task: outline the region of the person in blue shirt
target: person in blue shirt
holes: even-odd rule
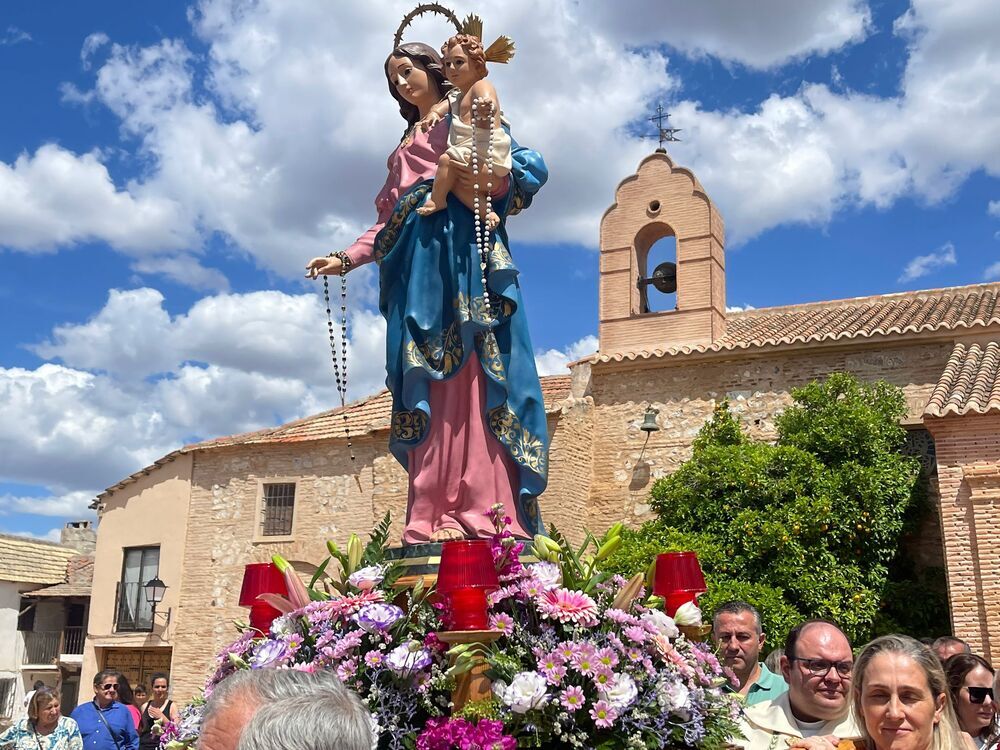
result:
[[[712,635],[724,665],[732,669],[740,683],[739,688],[729,688],[744,696],[747,705],[754,705],[763,701],[772,700],[788,690],[787,684],[781,676],[772,672],[760,660],[760,653],[765,641],[759,613],[752,605],[741,601],[729,601],[720,606],[714,614]]]
[[[132,716],[124,705],[117,700],[120,673],[112,670],[103,670],[94,677],[94,699],[90,702],[79,705],[70,716],[78,723],[83,740],[84,750],[138,750],[139,739]]]

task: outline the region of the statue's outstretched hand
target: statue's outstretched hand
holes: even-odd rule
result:
[[[336,257],[323,256],[314,258],[308,263],[307,268],[306,278],[314,279],[321,275],[339,275],[343,264],[340,258]]]
[[[441,119],[440,115],[432,110],[429,114],[419,121],[418,125],[422,132],[426,132],[433,128]]]

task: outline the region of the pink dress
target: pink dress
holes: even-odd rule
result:
[[[409,452],[409,481],[407,517],[403,537],[405,544],[427,543],[439,529],[454,529],[471,538],[486,538],[494,531],[485,514],[494,502],[501,502],[513,523],[509,530],[519,537],[531,536],[520,525],[514,499],[518,486],[516,465],[491,432],[485,419],[486,381],[478,357],[471,357],[456,375],[447,380],[431,382],[430,389],[431,424],[426,439]],[[356,266],[373,260],[374,239],[390,217],[400,196],[416,184],[435,175],[438,159],[448,148],[448,125],[443,121],[427,133],[417,132],[411,140],[401,144],[388,158],[388,177],[375,202],[379,221],[345,251]],[[505,195],[510,178],[504,178],[494,195]]]

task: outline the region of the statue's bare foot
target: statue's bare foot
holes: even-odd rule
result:
[[[422,216],[426,216],[435,213],[444,207],[438,207],[434,201],[428,196],[423,205],[416,209],[417,213]]]
[[[447,528],[441,528],[431,534],[431,542],[438,542],[465,539],[465,534],[461,529]]]
[[[498,216],[495,212],[491,211],[485,216],[485,221],[487,228],[491,231],[495,229],[499,225],[500,221]]]

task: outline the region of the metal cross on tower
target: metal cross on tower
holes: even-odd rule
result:
[[[679,142],[680,140],[676,135],[681,129],[669,127],[664,127],[664,122],[669,123],[669,119],[670,115],[664,111],[662,105],[658,104],[655,116],[647,118],[656,124],[658,132],[656,135],[645,135],[642,137],[653,138],[658,138],[659,142],[659,147],[655,150],[660,153],[667,153],[663,145],[666,142]]]

